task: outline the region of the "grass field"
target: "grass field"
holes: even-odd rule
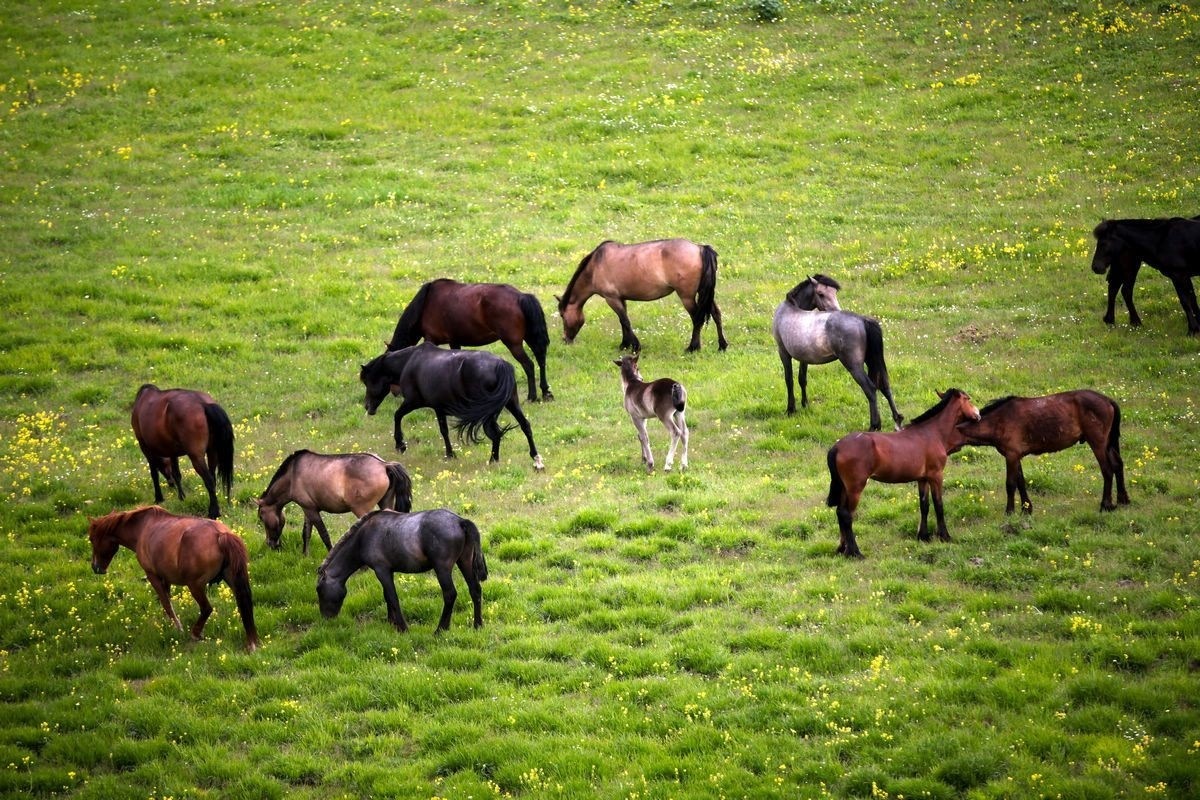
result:
[[[1200,555],[1195,526],[1200,479],[1199,356],[1169,282],[1147,267],[1137,287],[1143,328],[1101,323],[1106,281],[1090,272],[1093,227],[1102,219],[1200,213],[1200,10],[1181,3],[1045,0],[932,4],[858,1],[336,2],[3,0],[0,20],[0,796],[96,798],[383,797],[814,798],[1188,798],[1200,796]],[[618,393],[616,317],[596,298],[575,345],[563,345],[554,315],[548,375],[556,401],[525,407],[548,469],[535,473],[518,434],[506,437],[496,466],[479,444],[446,461],[429,411],[406,419],[416,508],[448,507],[480,525],[489,567],[482,630],[472,630],[464,585],[450,632],[434,636],[441,600],[432,575],[397,577],[409,633],[390,628],[374,576],[357,575],[340,617],[322,620],[313,588],[323,546],[302,557],[296,509],[277,552],[268,549],[252,502],[293,449],[392,453],[390,403],[367,418],[357,366],[377,354],[418,285],[435,277],[512,283],[539,296],[549,315],[580,258],[603,239],[634,241],[681,235],[716,247],[729,351],[719,354],[710,325],[700,353],[684,354],[690,323],[675,300],[631,306],[645,376],[682,379],[690,393],[691,470],[646,475]],[[840,559],[824,454],[837,437],[867,425],[866,401],[839,365],[810,370],[811,407],[787,418],[770,314],[792,284],[818,270],[840,280],[842,306],[880,318],[899,407],[911,419],[953,385],[985,400],[1091,386],[1118,399],[1132,506],[1099,513],[1100,474],[1086,447],[1026,460],[1035,514],[1005,518],[1002,459],[970,447],[950,459],[945,500],[953,543],[918,543],[916,488],[870,484],[855,522],[865,561]],[[218,586],[206,641],[191,643],[167,623],[131,552],[120,552],[106,576],[91,574],[86,518],[151,502],[150,480],[129,426],[129,407],[142,382],[210,391],[236,422],[236,484],[222,519],[247,541],[262,650],[247,655],[230,590]],[[166,499],[171,511],[204,513],[200,479],[185,469],[186,500]],[[197,609],[183,590],[175,603],[186,625]],[[349,527],[349,515],[326,517],[335,535]],[[658,461],[666,434],[650,427]]]

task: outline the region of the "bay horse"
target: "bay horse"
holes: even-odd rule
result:
[[[980,420],[961,423],[959,429],[969,445],[991,445],[1005,457],[1006,467],[1007,515],[1015,511],[1014,493],[1020,491],[1022,513],[1031,514],[1032,508],[1021,463],[1023,456],[1056,452],[1086,441],[1095,455],[1103,477],[1101,511],[1115,510],[1111,492],[1115,475],[1117,486],[1117,503],[1129,504],[1124,478],[1124,467],[1120,452],[1120,408],[1116,401],[1099,392],[1084,389],[1031,398],[1010,396],[993,401],[980,410]]]
[[[482,626],[481,604],[482,600],[481,584],[488,576],[479,530],[472,522],[444,508],[410,514],[387,510],[373,511],[355,523],[339,540],[318,569],[317,592],[320,611],[326,619],[338,616],[347,593],[346,581],[360,569],[371,568],[382,586],[389,620],[401,633],[408,629],[395,588],[394,573],[419,573],[434,570],[442,591],[443,610],[435,632],[448,631],[457,596],[452,573],[456,563],[466,582],[473,604],[475,629]]]
[[[172,605],[170,587],[174,585],[186,585],[200,608],[200,615],[190,632],[192,640],[200,640],[205,625],[213,610],[207,596],[207,587],[219,581],[225,581],[233,592],[246,634],[246,650],[254,651],[260,644],[254,620],[247,550],[242,540],[221,522],[198,517],[175,515],[158,506],[148,506],[125,512],[115,512],[89,521],[88,533],[92,548],[92,569],[95,574],[105,574],[120,545],[133,550],[167,616],[179,631],[184,629]]]
[[[692,322],[692,335],[687,351],[697,351],[701,347],[700,330],[710,318],[717,328],[719,350],[724,351],[728,345],[723,332],[721,312],[715,300],[718,254],[711,246],[697,244],[681,237],[633,244],[604,241],[582,259],[558,302],[558,309],[562,317],[566,342],[572,343],[584,323],[583,306],[592,295],[600,294],[617,315],[622,331],[621,350],[640,351],[641,345],[631,326],[626,307],[627,300],[651,301],[660,299],[674,292],[690,315]]]
[[[428,342],[385,353],[360,368],[360,381],[366,386],[365,409],[372,416],[389,391],[401,396],[401,403],[394,416],[394,439],[396,448],[403,453],[407,448],[402,429],[402,418],[414,409],[433,408],[445,446],[446,458],[454,458],[446,418],[455,417],[458,421],[456,427],[461,437],[477,443],[480,429],[492,442],[490,462],[498,462],[500,439],[511,427],[501,428],[497,421],[500,411],[506,409],[516,420],[528,442],[535,469],[542,470],[544,465],[534,443],[531,427],[519,404],[514,370],[511,364],[490,352],[445,350]]]
[[[826,504],[837,509],[840,537],[838,552],[848,557],[862,557],[852,527],[853,516],[868,480],[873,479],[887,483],[917,482],[921,514],[917,538],[923,542],[930,539],[927,522],[930,497],[932,493],[938,536],[943,541],[951,540],[945,524],[942,496],[944,468],[948,457],[965,443],[965,436],[957,426],[965,420],[978,420],[980,415],[967,394],[957,388],[938,394],[940,402],[919,416],[903,429],[895,432],[852,433],[842,437],[827,453],[827,463],[830,475],[830,487]]]
[[[783,369],[787,398],[786,413],[791,416],[796,410],[793,380],[792,359],[799,363],[798,381],[801,391],[801,407],[807,407],[807,366],[825,364],[837,360],[848,370],[865,395],[869,405],[870,431],[882,429],[876,394],[882,392],[890,407],[895,428],[899,431],[903,419],[894,402],[884,355],[882,328],[876,319],[838,309],[836,294],[837,284],[825,276],[809,277],[794,287],[776,309],[771,328]]]
[[[650,382],[644,382],[638,368],[638,355],[623,355],[613,362],[619,367],[625,409],[629,414],[636,429],[641,446],[642,460],[648,472],[654,472],[654,461],[644,420],[658,418],[669,434],[670,442],[665,461],[664,471],[671,471],[677,445],[682,444],[680,465],[682,471],[688,468],[688,449],[689,433],[685,417],[687,393],[682,384],[669,378],[660,378]]]
[[[462,346],[475,347],[501,341],[523,368],[527,379],[529,402],[538,402],[538,397],[533,364],[525,351],[523,343],[528,344],[533,353],[540,371],[540,383],[543,400],[554,399],[546,378],[546,359],[549,337],[544,311],[535,295],[522,292],[510,285],[489,283],[462,283],[449,279],[438,279],[423,284],[401,314],[391,339],[386,345],[388,352],[417,344],[422,338],[434,344],[447,344],[454,350]]]
[[[282,462],[257,502],[259,517],[265,528],[268,546],[278,550],[285,521],[284,506],[293,501],[303,509],[302,552],[307,555],[311,532],[315,526],[328,551],[333,546],[320,512],[341,513],[351,512],[360,518],[375,506],[408,512],[411,507],[411,479],[400,463],[384,461],[373,453],[323,454],[304,449],[293,452]]]
[[[1141,323],[1132,306],[1133,285],[1140,264],[1144,263],[1158,270],[1171,280],[1186,318],[1189,336],[1200,334],[1200,311],[1192,281],[1193,276],[1200,275],[1200,218],[1189,219],[1176,217],[1153,219],[1105,219],[1092,231],[1097,243],[1092,262],[1092,271],[1100,275],[1110,270],[1108,309],[1104,321],[1112,325],[1114,297],[1113,270],[1119,277],[1118,286],[1122,291],[1133,326]]]
[[[169,487],[174,485],[180,499],[185,498],[177,458],[186,455],[203,482],[209,497],[208,516],[214,519],[220,516],[215,486],[218,480],[222,482],[228,503],[233,479],[234,449],[234,430],[227,413],[205,392],[183,389],[162,390],[148,382],[139,388],[132,408],[131,421],[135,437],[148,464],[153,484],[156,504],[164,502],[159,476],[165,476]]]

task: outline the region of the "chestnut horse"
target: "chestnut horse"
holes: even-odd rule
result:
[[[565,341],[572,343],[584,323],[583,306],[592,295],[600,294],[618,316],[622,332],[620,349],[638,352],[642,347],[631,326],[626,307],[627,300],[654,301],[675,292],[692,319],[692,335],[687,351],[700,350],[700,330],[711,317],[717,329],[719,349],[724,351],[728,344],[723,333],[721,312],[715,301],[718,253],[710,245],[699,245],[685,239],[676,238],[633,244],[605,241],[583,258],[558,301],[558,308],[563,320]]]
[[[868,480],[872,478],[887,483],[917,482],[921,512],[918,540],[930,540],[927,524],[930,494],[932,494],[939,540],[950,541],[946,527],[942,499],[943,475],[947,457],[965,444],[965,436],[957,426],[965,420],[978,420],[980,415],[967,394],[953,387],[939,394],[940,402],[914,420],[904,429],[894,432],[853,433],[843,437],[828,451],[827,462],[830,474],[830,487],[826,504],[837,509],[840,537],[838,552],[848,557],[862,557],[852,529],[853,516]]]
[[[228,503],[233,479],[234,431],[228,415],[207,393],[183,389],[160,390],[152,384],[144,384],[139,388],[132,410],[131,419],[133,431],[149,467],[154,489],[156,503],[164,502],[159,477],[165,476],[169,486],[175,486],[181,501],[184,495],[178,463],[178,456],[186,455],[203,482],[209,497],[208,517],[215,519],[220,515],[216,492],[216,481],[221,479]]]
[[[172,585],[187,586],[200,608],[200,616],[190,631],[192,640],[201,640],[204,626],[214,609],[207,597],[207,586],[224,580],[232,589],[246,634],[246,649],[253,651],[260,645],[253,615],[253,604],[248,571],[248,555],[244,542],[221,522],[197,517],[175,515],[156,505],[125,512],[116,512],[90,520],[88,532],[92,547],[92,570],[97,574],[104,574],[121,544],[134,551],[167,616],[178,630],[184,629],[172,605],[170,591]]]
[[[540,383],[543,400],[553,399],[545,374],[549,335],[542,306],[534,295],[522,292],[507,284],[479,283],[461,283],[448,279],[439,279],[423,284],[401,315],[386,350],[393,351],[416,344],[423,338],[436,345],[447,344],[454,350],[462,346],[474,347],[501,341],[522,367],[527,379],[529,402],[537,402],[534,367],[523,347],[523,342],[530,346],[540,370]]]
[[[669,378],[660,378],[650,382],[644,382],[638,368],[638,355],[623,355],[613,362],[619,367],[625,409],[629,414],[637,431],[642,453],[642,460],[648,472],[654,472],[654,461],[644,420],[657,417],[667,430],[670,440],[663,471],[671,471],[677,446],[682,443],[681,470],[686,470],[688,466],[688,447],[689,435],[685,415],[687,393],[682,384]]]
[[[1006,463],[1007,514],[1015,511],[1014,492],[1019,491],[1023,513],[1033,513],[1021,464],[1022,457],[1060,451],[1078,443],[1088,442],[1104,476],[1100,511],[1110,511],[1117,508],[1112,499],[1113,478],[1117,483],[1117,503],[1129,504],[1124,478],[1124,467],[1120,452],[1120,408],[1116,401],[1098,392],[1090,390],[1075,390],[1039,397],[1005,397],[988,404],[981,411],[981,420],[959,424],[959,429],[969,445],[991,445],[1004,456]]]
[[[283,461],[257,502],[259,517],[265,528],[268,546],[278,550],[285,521],[284,506],[293,501],[303,509],[302,552],[307,555],[312,528],[316,528],[328,551],[333,546],[320,512],[341,513],[351,512],[360,518],[375,506],[408,512],[411,507],[411,479],[400,463],[385,461],[373,453],[323,454],[304,449],[293,452]]]

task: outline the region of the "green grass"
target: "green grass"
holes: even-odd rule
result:
[[[1200,789],[1200,549],[1196,544],[1198,355],[1168,281],[1146,268],[1137,287],[1144,328],[1101,324],[1105,281],[1090,272],[1091,229],[1103,217],[1194,215],[1200,205],[1200,132],[1192,100],[1200,86],[1200,15],[1181,3],[783,2],[780,20],[759,22],[777,4],[725,2],[149,3],[0,5],[0,232],[0,796],[207,797],[1193,797]],[[612,364],[620,329],[599,299],[573,347],[552,342],[548,376],[557,400],[526,408],[548,469],[539,475],[511,434],[495,467],[480,444],[445,462],[431,413],[407,420],[416,508],[449,507],[479,523],[489,564],[482,631],[470,630],[463,594],[449,634],[433,635],[442,603],[432,575],[396,578],[410,632],[392,630],[373,576],[355,576],[341,616],[321,619],[313,590],[323,547],[301,556],[296,512],[277,552],[267,549],[252,501],[291,450],[392,452],[390,415],[364,416],[357,366],[377,354],[415,288],[432,277],[509,282],[536,293],[549,313],[580,258],[604,238],[634,241],[680,235],[720,251],[719,296],[731,349],[684,354],[688,319],[676,301],[631,306],[647,377],[675,376],[689,387],[690,472],[645,475]],[[898,405],[911,419],[949,385],[986,399],[1090,386],[1119,399],[1132,506],[1101,515],[1099,470],[1083,447],[1026,461],[1035,514],[1005,519],[1002,460],[971,448],[951,458],[945,499],[953,544],[919,544],[915,487],[870,484],[856,522],[865,562],[839,559],[823,455],[833,440],[867,423],[866,402],[840,366],[810,370],[810,408],[787,418],[769,320],[784,291],[818,270],[843,282],[842,305],[881,318]],[[145,381],[209,390],[236,421],[237,481],[223,520],[248,541],[262,651],[247,655],[230,591],[217,587],[207,641],[190,644],[165,621],[131,553],[121,553],[105,577],[90,573],[85,519],[152,499],[127,411]],[[189,497],[169,509],[203,514],[199,479],[184,469]],[[197,612],[186,591],[175,594],[185,625]],[[660,462],[666,434],[650,430]]]

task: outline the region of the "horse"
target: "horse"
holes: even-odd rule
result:
[[[401,632],[407,631],[408,625],[399,604],[394,581],[394,572],[419,573],[433,570],[441,587],[444,605],[436,632],[448,630],[457,595],[452,574],[456,563],[466,581],[473,604],[475,629],[482,626],[481,603],[482,599],[481,582],[487,579],[488,573],[479,531],[473,522],[445,509],[407,514],[390,510],[373,511],[356,522],[339,540],[318,569],[317,592],[320,611],[326,619],[338,616],[347,593],[346,581],[361,568],[372,568],[382,587],[389,621]]]
[[[1165,274],[1174,286],[1187,321],[1189,335],[1200,335],[1200,311],[1191,278],[1200,274],[1200,219],[1175,218],[1154,219],[1106,219],[1096,226],[1092,234],[1097,242],[1092,262],[1092,271],[1101,275],[1107,270],[1115,270],[1121,279],[1117,285],[1121,288],[1133,325],[1140,324],[1132,305],[1133,284],[1140,263],[1145,263]],[[1112,323],[1114,296],[1113,277],[1109,272],[1109,307],[1104,322]]]
[[[542,396],[546,400],[554,399],[545,376],[549,335],[542,305],[533,294],[523,293],[510,285],[487,283],[461,283],[448,279],[439,279],[423,284],[400,316],[392,337],[386,346],[389,352],[416,344],[423,338],[435,345],[447,344],[453,349],[486,345],[500,340],[524,369],[527,380],[529,402],[538,402],[533,364],[526,353],[522,343],[528,344],[538,363]]]
[[[947,457],[965,444],[965,436],[957,426],[965,420],[978,420],[980,415],[967,394],[959,389],[951,388],[939,394],[939,403],[922,414],[900,431],[884,433],[853,433],[842,437],[827,453],[830,485],[826,504],[837,509],[840,537],[837,552],[846,556],[863,558],[852,529],[853,516],[868,480],[872,478],[887,483],[917,482],[921,514],[918,535],[920,541],[930,541],[927,523],[930,493],[932,494],[939,540],[949,541],[942,501],[943,475]]]
[[[642,345],[631,327],[625,301],[654,301],[675,292],[692,319],[692,336],[687,348],[688,352],[700,350],[700,330],[710,318],[716,324],[719,350],[724,351],[728,345],[723,332],[721,311],[715,301],[718,253],[710,245],[699,245],[686,239],[675,238],[632,244],[604,241],[582,259],[561,297],[556,297],[563,322],[565,342],[572,343],[584,323],[583,305],[592,295],[600,294],[618,316],[622,332],[621,350],[640,351]]]
[[[881,430],[881,422],[877,401],[877,392],[882,392],[890,407],[895,427],[899,431],[903,419],[893,399],[884,353],[882,330],[876,319],[838,309],[835,283],[825,276],[809,277],[792,289],[776,309],[772,329],[783,371],[787,396],[786,414],[795,414],[792,359],[799,362],[799,381],[802,407],[807,407],[807,370],[809,364],[818,365],[839,360],[859,385],[868,400],[871,432]]]
[[[290,502],[296,502],[303,510],[302,553],[307,555],[311,532],[315,526],[328,551],[333,546],[320,512],[339,513],[351,512],[361,519],[374,506],[408,512],[411,507],[411,479],[400,463],[386,461],[372,453],[322,454],[305,449],[293,452],[282,462],[257,502],[259,517],[265,528],[268,547],[278,550],[285,521],[283,508]]]
[[[233,475],[234,449],[234,430],[227,413],[205,392],[183,389],[161,390],[148,382],[139,388],[133,405],[131,417],[132,427],[140,448],[148,464],[154,488],[155,502],[160,504],[164,501],[158,475],[166,476],[168,487],[175,486],[181,501],[184,494],[178,463],[178,456],[186,455],[203,482],[209,497],[208,518],[219,518],[219,507],[216,494],[216,480],[223,482],[227,503],[230,498]]]
[[[681,471],[688,468],[688,448],[689,434],[685,417],[687,392],[682,384],[669,378],[662,378],[649,382],[644,382],[638,368],[638,355],[625,355],[612,363],[619,367],[625,409],[629,414],[636,429],[641,446],[643,462],[648,472],[654,472],[654,461],[644,420],[657,417],[666,429],[671,440],[666,456],[664,471],[671,471],[677,445],[682,442]]]
[[[407,447],[402,430],[402,418],[412,410],[429,407],[434,410],[445,446],[446,458],[454,458],[448,432],[447,416],[456,417],[458,433],[473,442],[480,441],[479,430],[483,431],[492,442],[490,462],[498,462],[500,439],[511,427],[501,428],[497,421],[500,410],[507,409],[516,420],[529,443],[529,452],[536,470],[542,470],[544,465],[534,443],[531,428],[519,404],[513,366],[501,358],[486,351],[459,351],[445,350],[427,342],[386,353],[361,366],[359,379],[366,387],[365,410],[372,416],[389,390],[403,398],[394,418],[394,439],[396,448],[403,453]]]
[[[958,425],[968,445],[991,445],[1004,456],[1006,464],[1007,515],[1014,512],[1014,491],[1020,491],[1022,513],[1031,514],[1032,509],[1021,464],[1022,457],[1060,451],[1078,443],[1087,442],[1095,456],[1104,479],[1100,511],[1116,510],[1111,496],[1114,475],[1117,483],[1117,503],[1130,503],[1124,480],[1124,467],[1120,452],[1120,408],[1116,401],[1099,392],[1084,389],[1031,398],[1009,396],[991,402],[980,411],[982,419]]]
[[[175,515],[158,506],[148,506],[125,512],[116,512],[89,520],[88,533],[92,548],[92,569],[95,574],[104,574],[121,544],[134,551],[167,616],[178,630],[183,631],[183,627],[172,605],[170,590],[171,585],[186,585],[200,608],[200,616],[190,630],[191,639],[199,641],[213,608],[207,597],[207,586],[223,580],[232,589],[246,634],[246,649],[252,651],[258,648],[259,640],[253,616],[253,603],[248,570],[248,554],[244,542],[221,522],[198,517]]]

